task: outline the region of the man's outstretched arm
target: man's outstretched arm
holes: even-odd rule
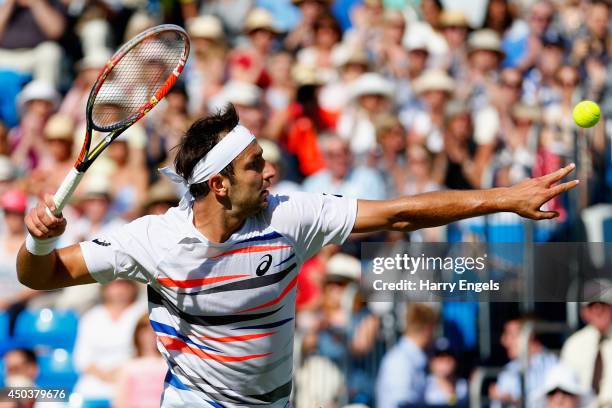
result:
[[[478,190],[444,191],[423,194],[382,201],[358,200],[357,218],[352,232],[359,233],[384,230],[413,231],[418,229],[443,225],[463,219],[498,212],[512,212],[527,218],[538,220],[555,218],[559,214],[553,211],[540,211],[541,206],[554,197],[578,185],[578,180],[557,184],[575,168],[573,163],[559,170],[541,177],[529,179],[510,187]]]
[[[96,282],[88,272],[79,244],[53,251],[49,255],[37,256],[32,254],[22,245],[17,258],[17,272],[19,281],[26,286],[38,290],[48,290],[71,286]],[[36,208],[32,209],[26,217],[25,222],[29,232],[34,238],[41,239],[56,237],[62,234],[66,225],[65,219],[52,216],[47,212],[46,208],[53,210],[54,205],[52,195],[45,197],[46,204],[39,202]]]

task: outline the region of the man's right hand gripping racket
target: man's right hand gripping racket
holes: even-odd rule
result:
[[[156,106],[158,102],[166,96],[181,74],[189,54],[190,40],[185,30],[175,25],[167,24],[154,27],[141,33],[122,46],[107,63],[93,86],[88,99],[86,110],[87,129],[82,149],[74,167],[66,177],[54,196],[55,209],[54,216],[59,215],[81,180],[85,172],[105,148],[128,128],[140,119]],[[94,130],[109,133],[92,148],[92,134]]]

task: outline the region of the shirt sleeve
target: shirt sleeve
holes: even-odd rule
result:
[[[304,261],[316,254],[323,246],[330,244],[342,244],[349,236],[355,223],[357,210],[357,200],[331,195],[296,192],[288,195],[271,196],[268,211],[270,222],[274,229],[294,242],[297,256]]]
[[[155,238],[152,224],[153,216],[148,216],[136,220],[119,228],[112,232],[101,235],[89,241],[81,242],[80,246],[88,271],[95,280],[103,284],[118,278],[134,280],[144,283],[148,283],[155,279],[155,272],[159,255],[164,251],[156,249],[152,246],[161,238]]]

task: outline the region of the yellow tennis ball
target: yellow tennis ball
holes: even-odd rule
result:
[[[598,122],[600,118],[601,113],[600,108],[596,103],[591,101],[586,100],[582,101],[575,106],[573,110],[573,119],[577,125],[583,128],[589,128],[595,126]]]

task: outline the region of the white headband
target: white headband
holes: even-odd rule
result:
[[[221,171],[229,164],[251,143],[255,140],[255,137],[245,126],[237,125],[210,150],[195,166],[190,177],[186,180],[168,167],[158,169],[161,173],[168,177],[175,183],[182,185],[187,189],[179,205],[181,208],[185,208],[194,200],[189,191],[189,187],[194,184],[202,183]]]

